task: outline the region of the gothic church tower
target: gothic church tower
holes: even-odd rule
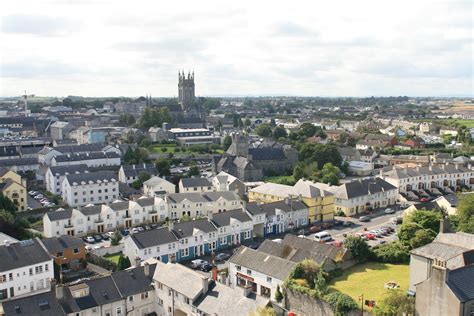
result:
[[[195,89],[194,76],[194,72],[190,73],[189,71],[187,77],[184,72],[179,72],[178,93],[178,101],[181,107],[184,112],[193,112],[195,105]]]

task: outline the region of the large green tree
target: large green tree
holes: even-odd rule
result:
[[[173,121],[166,107],[146,107],[140,117],[138,125],[143,128],[147,128],[155,126],[161,126],[165,122],[169,122]]]
[[[282,126],[276,126],[274,129],[272,134],[274,139],[278,139],[283,138],[288,136],[286,129]]]
[[[255,130],[255,132],[261,137],[269,137],[272,135],[272,131],[269,125],[265,124],[259,124]]]
[[[460,196],[460,197],[457,209],[457,219],[458,223],[457,230],[468,233],[474,234],[474,194],[464,194]]]

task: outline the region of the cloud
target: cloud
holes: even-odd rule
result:
[[[19,62],[6,63],[0,64],[0,77],[9,78],[44,78],[49,79],[56,77],[72,76],[85,73],[85,69],[63,63],[64,62],[42,60],[30,61],[24,60]]]
[[[17,14],[4,17],[1,20],[1,30],[5,33],[28,34],[42,36],[64,36],[80,29],[83,24],[75,20],[69,20],[61,18],[39,15],[29,15]]]

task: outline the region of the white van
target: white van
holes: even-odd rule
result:
[[[321,231],[323,232],[316,233],[314,237],[315,241],[320,242],[327,242],[332,240],[332,236],[326,231]]]

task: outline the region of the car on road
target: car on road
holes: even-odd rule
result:
[[[216,255],[215,260],[221,262],[226,260],[230,258],[230,255],[226,253],[220,253]]]
[[[196,259],[191,261],[191,267],[195,269],[199,268],[201,265],[206,264],[210,264],[205,260],[200,259]]]
[[[206,263],[201,264],[198,268],[200,270],[204,272],[208,272],[212,270],[212,265],[206,262]]]
[[[384,211],[385,214],[394,214],[395,212],[395,210],[391,208],[386,208]]]
[[[309,229],[310,233],[316,233],[321,231],[321,227],[319,226],[311,226]]]
[[[359,219],[360,222],[368,222],[372,219],[368,216],[361,216]]]
[[[334,223],[334,226],[339,226],[344,224],[344,221],[335,219],[333,223]]]
[[[368,240],[373,240],[377,237],[375,235],[369,232],[365,233],[364,236],[366,236]]]
[[[318,242],[328,242],[332,240],[333,239],[331,235],[327,231],[323,231],[323,232],[316,233],[314,236],[314,240]]]
[[[139,232],[141,231],[137,228],[139,227],[134,227],[133,229],[132,227],[131,233],[134,234]]]
[[[122,229],[121,232],[122,236],[126,236],[130,234],[130,233],[129,229]]]
[[[350,221],[345,221],[342,225],[345,227],[350,227],[354,225],[354,222]]]
[[[92,244],[96,242],[96,241],[93,236],[87,236],[86,238],[85,236],[85,241],[88,243]]]

